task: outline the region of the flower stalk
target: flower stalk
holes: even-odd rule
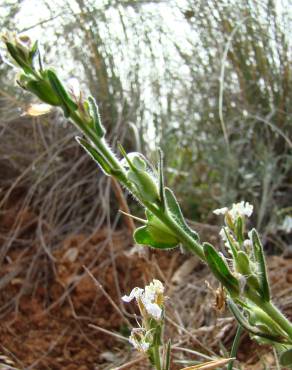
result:
[[[132,331],[129,340],[132,345],[139,351],[145,353],[149,360],[156,370],[168,370],[170,359],[170,349],[164,357],[160,348],[163,346],[164,308],[164,303],[165,299],[164,294],[164,288],[162,284],[159,280],[155,279],[143,289],[137,287],[132,290],[129,296],[123,296],[122,300],[127,303],[131,302],[132,300],[136,300],[142,319],[141,325],[137,328],[132,329]]]

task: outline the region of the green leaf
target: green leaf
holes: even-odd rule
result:
[[[166,206],[165,197],[165,188],[164,183],[163,164],[163,153],[161,149],[159,149],[159,193],[162,209],[164,210]]]
[[[258,306],[250,304],[249,315],[249,320],[250,324],[259,328],[262,328],[262,331],[266,332],[270,334],[274,334],[278,333],[280,335],[285,335],[285,333],[277,323],[266,313],[260,308]]]
[[[154,227],[155,228],[160,230],[161,232],[172,235],[174,237],[176,237],[175,233],[167,226],[156,216],[151,212],[147,209],[146,208],[145,214],[149,225]]]
[[[236,236],[239,243],[242,244],[244,240],[243,231],[243,221],[241,217],[238,217],[236,223],[235,230],[236,228]]]
[[[228,291],[232,296],[238,296],[239,292],[239,285],[238,281],[234,276],[229,269],[228,265],[222,257],[212,245],[208,243],[203,243],[203,247],[206,261],[212,272]]]
[[[13,44],[9,42],[5,42],[7,49],[9,53],[16,63],[22,68],[25,73],[30,74],[31,74],[32,70],[30,66],[26,63],[25,58],[25,56],[21,50],[13,45]],[[18,55],[20,54],[20,51],[22,55]]]
[[[135,168],[130,159],[124,148],[120,142],[117,143],[117,144],[120,151],[122,155],[125,159],[128,164],[129,168],[133,171],[135,171],[136,168]]]
[[[35,58],[38,56],[39,52],[38,45],[38,41],[35,41],[30,51],[29,50],[29,55],[28,55],[30,63],[31,63],[32,67],[34,67],[35,63]]]
[[[132,152],[134,153],[129,153],[128,156],[130,159],[133,165],[137,170],[142,171],[146,171],[147,167],[147,165],[145,161],[140,154],[141,153]]]
[[[253,228],[251,232],[252,234],[252,240],[254,256],[258,269],[258,277],[260,285],[261,293],[262,297],[265,301],[269,301],[270,299],[270,291],[268,279],[266,266],[264,253],[262,244],[261,244],[257,231]]]
[[[133,235],[134,239],[137,244],[146,245],[158,249],[170,249],[176,247],[178,243],[176,239],[171,235],[170,236],[164,233],[158,232],[160,231],[156,229],[147,225],[136,229]]]
[[[118,147],[125,159],[128,164],[129,168],[127,172],[127,176],[128,180],[134,184],[138,193],[143,200],[153,203],[156,203],[159,199],[158,185],[152,173],[146,169],[146,163],[142,157],[139,153],[131,153],[128,155],[122,145],[118,142]]]
[[[280,360],[280,365],[287,368],[292,368],[292,348],[285,351],[280,354],[279,362]]]
[[[91,157],[99,166],[104,173],[108,176],[111,176],[112,172],[111,166],[110,165],[102,155],[85,140],[79,137],[75,137],[76,141],[80,144]]]
[[[170,370],[170,363],[171,347],[171,340],[169,339],[167,344],[166,347],[165,349],[164,347],[163,366],[163,370]]]
[[[175,220],[183,229],[184,231],[196,241],[199,241],[199,237],[197,233],[188,226],[185,220],[179,205],[173,192],[167,187],[165,187],[165,196],[168,209]]]
[[[237,254],[236,258],[235,256],[236,267],[237,271],[242,274],[248,276],[252,274],[250,267],[250,264],[249,259],[247,255],[244,251],[239,251]]]
[[[153,320],[153,328],[154,332],[152,345],[158,347],[162,345],[162,337],[161,339],[162,333],[162,328],[161,324],[157,324],[157,321],[155,320]]]
[[[152,175],[152,174],[146,171],[143,171],[135,169],[134,171],[130,170],[129,170],[127,174],[127,178],[132,182],[134,183],[142,199],[152,203],[156,203],[159,199],[159,196],[157,183],[155,179]]]
[[[100,138],[104,137],[105,133],[106,132],[104,127],[101,122],[101,119],[99,113],[98,107],[94,98],[90,96],[91,97],[88,97],[89,108],[90,110],[90,114],[93,120],[94,128],[97,134]]]
[[[228,228],[224,227],[223,228],[224,232],[226,237],[227,238],[230,249],[234,258],[236,258],[238,253],[236,246],[233,242],[233,241],[228,231]]]
[[[62,83],[57,76],[53,70],[47,70],[47,76],[49,80],[51,86],[59,98],[64,112],[64,114],[67,118],[70,114],[70,110],[76,111],[78,107],[76,103],[72,100],[67,92],[64,87]]]

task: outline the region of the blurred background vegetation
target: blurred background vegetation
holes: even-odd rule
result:
[[[69,85],[74,77],[78,79],[85,94],[92,94],[97,99],[104,124],[109,129],[109,138],[114,148],[118,138],[130,150],[140,150],[154,161],[157,157],[157,147],[161,147],[165,154],[167,184],[176,191],[187,218],[205,223],[216,223],[211,210],[245,199],[255,205],[254,223],[264,235],[266,243],[281,251],[291,242],[292,166],[291,16],[288,1],[182,0],[111,0],[95,1],[73,0],[9,0],[0,6],[0,29],[14,31],[39,39],[47,64],[53,65]],[[0,69],[0,130],[1,213],[20,199],[22,209],[31,208],[39,217],[34,237],[46,248],[53,246],[67,234],[95,229],[109,220],[108,210],[111,209],[111,221],[118,222],[117,203],[111,192],[110,182],[101,174],[73,140],[75,131],[57,111],[47,116],[32,118],[23,115],[32,98],[14,85],[15,71],[1,60]],[[14,241],[7,237],[6,250]],[[13,236],[17,226],[16,218]]]

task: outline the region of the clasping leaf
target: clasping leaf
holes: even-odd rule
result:
[[[203,243],[203,247],[206,260],[207,264],[213,273],[216,277],[228,291],[232,296],[238,296],[239,292],[239,283],[238,281],[231,272],[227,264],[223,258],[211,244],[207,243]]]
[[[136,243],[143,245],[147,245],[154,248],[161,249],[170,249],[176,247],[179,243],[179,241],[173,232],[165,225],[154,215],[150,211],[146,211],[147,222],[146,220],[145,225],[137,229],[134,233],[134,239]]]

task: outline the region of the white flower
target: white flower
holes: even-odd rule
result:
[[[157,295],[165,293],[164,292],[164,287],[162,283],[158,280],[157,279],[153,279],[153,280],[149,285],[145,287],[145,298],[146,296],[148,300],[154,300]]]
[[[219,233],[219,234],[221,238],[224,242],[228,242],[228,238],[227,238],[225,229],[226,228],[222,227]]]
[[[253,211],[253,205],[247,202],[241,201],[241,202],[233,204],[231,209],[229,212],[229,213],[233,220],[235,220],[239,217],[245,217],[243,216],[250,217]]]
[[[228,210],[228,208],[226,207],[222,207],[224,208],[216,209],[212,212],[217,215],[225,215]]]
[[[237,220],[238,217],[250,217],[253,211],[253,205],[252,205],[247,202],[242,201],[238,203],[233,203],[233,204],[230,210],[226,207],[214,210],[213,213],[217,215],[224,215],[228,214],[231,218],[233,222]]]
[[[162,308],[164,300],[163,294],[164,292],[164,287],[162,283],[158,280],[154,279],[152,282],[143,289],[137,287],[132,290],[129,296],[123,296],[122,299],[125,302],[130,302],[135,298],[140,308],[141,314],[145,316],[144,308],[148,315],[152,317],[156,320],[160,320],[162,316]],[[142,305],[142,310],[141,308]]]
[[[222,227],[219,233],[219,234],[221,238],[224,243],[224,244],[228,249],[229,251],[230,247],[229,242],[227,235],[225,234],[228,233],[228,228],[227,231],[225,227]]]
[[[147,334],[143,328],[134,328],[133,330],[132,328],[131,334],[129,338],[129,341],[138,351],[143,352],[147,352],[150,346],[150,343],[146,341],[146,336]]]

